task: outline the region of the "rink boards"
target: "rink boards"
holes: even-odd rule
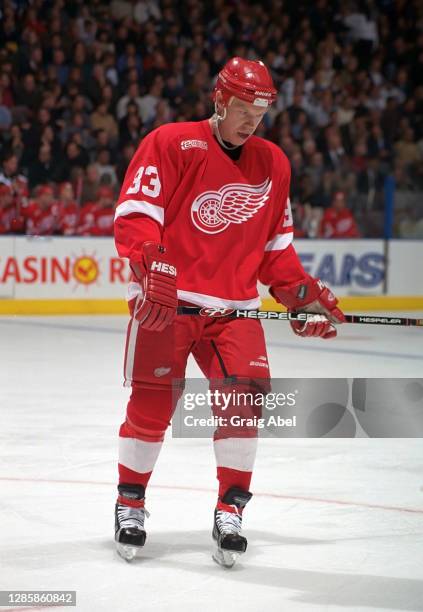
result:
[[[112,238],[37,237],[0,237],[0,314],[118,314],[126,312],[125,296],[129,273],[127,262],[117,257]],[[382,240],[295,240],[295,246],[307,271],[325,281],[341,299],[342,307],[347,310],[406,310],[423,308],[423,270],[419,262],[423,261],[423,242],[398,240],[386,242]],[[275,304],[263,285],[259,288],[263,301],[263,308],[274,308]]]

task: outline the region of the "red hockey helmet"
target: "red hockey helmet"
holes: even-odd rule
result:
[[[234,57],[226,63],[218,75],[213,97],[216,98],[216,92],[220,90],[223,95],[223,100],[226,105],[229,101],[229,99],[233,96],[257,106],[265,107],[270,106],[275,99],[277,92],[274,86],[271,75],[265,65],[260,61],[246,60],[239,57]]]

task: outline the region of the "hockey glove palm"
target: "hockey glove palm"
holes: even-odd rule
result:
[[[270,292],[275,299],[287,307],[289,312],[308,312],[314,314],[306,322],[298,321],[291,321],[291,326],[295,334],[304,337],[321,337],[325,339],[329,339],[336,336],[337,332],[334,324],[345,322],[345,317],[341,310],[337,307],[338,301],[326,285],[319,279],[308,277],[305,282],[289,288],[275,287],[270,288]]]
[[[169,261],[164,247],[151,241],[143,244],[143,259],[141,263],[135,262],[130,262],[132,271],[143,289],[143,295],[138,296],[135,303],[133,315],[144,329],[151,331],[161,331],[173,321],[176,315],[177,304],[176,269]]]

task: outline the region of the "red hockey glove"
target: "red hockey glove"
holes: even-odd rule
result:
[[[321,337],[325,339],[335,337],[337,333],[334,323],[341,323],[345,321],[345,317],[341,310],[337,307],[338,300],[324,283],[319,279],[308,277],[304,283],[289,288],[275,287],[270,288],[270,292],[275,299],[287,307],[289,312],[309,312],[315,315],[306,322],[296,321],[291,321],[291,326],[295,334],[303,337],[310,336]]]
[[[133,316],[138,320],[143,328],[150,331],[161,331],[175,319],[177,306],[176,269],[169,261],[166,256],[166,251],[164,247],[153,242],[146,242],[143,246],[143,259],[141,263],[135,262],[130,262],[131,268],[137,280],[141,284],[144,294],[137,297],[134,308]]]

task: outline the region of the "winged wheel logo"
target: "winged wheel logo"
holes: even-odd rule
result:
[[[255,215],[267,202],[272,185],[268,177],[261,185],[229,184],[224,186],[217,191],[206,191],[199,195],[194,201],[191,207],[191,217],[194,224],[199,230],[209,234],[219,233],[227,229],[231,223],[239,224],[247,221]]]

